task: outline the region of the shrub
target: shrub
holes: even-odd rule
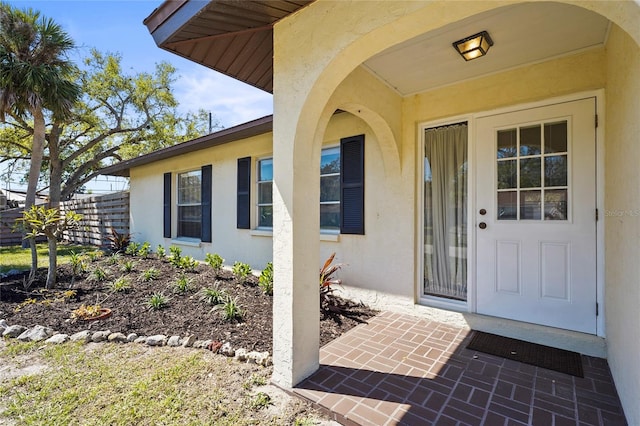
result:
[[[232,270],[237,279],[240,284],[244,284],[247,280],[248,277],[251,273],[251,268],[248,264],[236,261],[233,266]]]
[[[106,281],[108,276],[106,271],[102,268],[98,266],[92,271],[91,272],[91,276],[88,278],[93,281],[100,282]]]
[[[159,244],[156,250],[156,254],[158,258],[164,258],[166,254],[165,247]]]
[[[138,256],[147,257],[151,252],[150,243],[148,242],[143,242],[141,246],[138,248],[137,252]]]
[[[272,262],[268,262],[266,266],[261,273],[259,280],[259,285],[263,292],[268,295],[273,295],[273,266]]]
[[[167,306],[169,299],[162,293],[155,293],[150,296],[146,303],[149,308],[155,310],[159,310]]]
[[[336,255],[334,252],[325,262],[323,266],[320,270],[319,278],[320,290],[320,306],[324,309],[337,309],[337,302],[333,294],[334,290],[333,285],[339,285],[342,283],[342,279],[333,278],[333,276],[343,265],[342,263],[332,264]]]
[[[98,260],[103,257],[104,253],[101,251],[95,251],[91,252],[88,252],[87,255],[90,261],[93,262],[97,261]]]
[[[131,234],[127,233],[119,233],[113,228],[111,228],[111,235],[107,236],[107,240],[110,242],[109,247],[112,252],[124,252],[128,246],[130,242],[131,238]]]
[[[146,282],[157,280],[160,276],[160,271],[154,268],[150,268],[142,272],[142,274],[141,279]]]
[[[85,272],[86,268],[84,261],[84,257],[72,251],[69,258],[70,259],[71,269],[72,276],[70,286],[73,287],[75,280],[76,276],[80,275],[80,274]]]
[[[116,265],[119,263],[120,255],[118,252],[115,252],[109,257],[108,262],[109,265]]]
[[[224,260],[220,255],[216,254],[207,253],[205,257],[205,262],[217,272],[221,269],[224,262]]]
[[[109,288],[111,292],[125,292],[129,290],[130,290],[131,286],[130,280],[124,277],[120,277],[110,284]]]
[[[191,271],[195,270],[198,264],[198,260],[197,262],[193,257],[189,256],[184,256],[186,257],[181,257],[176,266],[181,269]]]
[[[136,242],[130,242],[126,248],[125,253],[128,255],[134,256],[138,255],[139,250],[140,248],[140,244]]]
[[[174,246],[170,246],[169,251],[170,253],[169,260],[171,264],[179,268],[181,256],[182,251],[180,247]]]
[[[135,267],[135,263],[133,261],[129,260],[127,261],[125,261],[122,265],[122,271],[128,273],[133,271]]]
[[[202,295],[200,299],[204,301],[210,305],[218,305],[224,303],[228,297],[225,291],[219,288],[219,283],[215,282],[217,283],[212,287],[205,288],[201,290]]]
[[[184,293],[188,292],[191,288],[191,280],[185,276],[183,275],[178,278],[177,279],[173,286],[173,291],[176,293]]]
[[[242,311],[237,303],[237,300],[232,298],[229,295],[224,302],[222,307],[223,317],[227,321],[237,320],[241,319],[242,315]]]

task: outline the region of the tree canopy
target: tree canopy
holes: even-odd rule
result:
[[[74,104],[66,117],[51,116],[46,126],[46,145],[44,163],[48,168],[44,180],[49,182],[51,199],[54,203],[66,199],[98,174],[98,170],[116,161],[127,159],[206,134],[209,116],[202,110],[195,113],[180,114],[177,110],[177,102],[172,92],[172,86],[175,82],[176,68],[165,62],[157,64],[153,73],[144,72],[127,74],[122,70],[120,54],[106,54],[93,50],[81,68],[76,69],[76,81],[82,89],[82,97]],[[31,154],[28,139],[34,130],[32,120],[26,120],[15,114],[9,113],[7,123],[0,131],[0,145],[3,161],[28,159]]]

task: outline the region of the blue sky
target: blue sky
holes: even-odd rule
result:
[[[90,49],[94,47],[103,52],[118,52],[122,54],[124,68],[136,71],[153,71],[155,62],[168,61],[177,68],[179,78],[175,86],[175,92],[183,111],[195,111],[202,108],[215,114],[225,128],[273,113],[271,95],[209,69],[167,52],[157,47],[146,27],[141,22],[161,4],[161,0],[59,1],[39,0],[13,0],[6,3],[22,8],[32,8],[53,19],[65,29],[78,46],[75,59],[79,60],[89,54]]]
[[[174,91],[182,112],[196,111],[200,108],[213,113],[224,127],[231,127],[272,113],[272,99],[271,95],[212,70],[167,52],[157,47],[143,22],[162,2],[161,0],[111,0],[107,1],[81,0],[72,1],[28,0],[4,1],[14,7],[34,9],[61,25],[78,46],[71,59],[78,62],[89,54],[91,48],[96,48],[103,52],[121,53],[123,69],[133,72],[153,71],[155,63],[166,61],[174,65],[178,70],[178,79],[174,87]]]

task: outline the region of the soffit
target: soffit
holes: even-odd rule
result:
[[[533,2],[499,8],[446,26],[388,49],[366,61],[363,66],[403,96],[414,94],[438,87],[486,75],[603,45],[607,37],[609,22],[606,18],[582,8],[566,4],[546,2]],[[486,56],[467,62],[452,48],[452,43],[486,29],[495,43]]]
[[[212,0],[208,2],[189,0],[166,1],[149,16],[144,22],[159,47],[266,91],[272,94],[273,86],[273,26],[276,22],[310,3],[310,0],[277,0],[267,1],[225,0]]]
[[[386,50],[364,62],[363,66],[403,96],[409,95],[454,83],[602,45],[606,42],[609,24],[606,18],[577,6],[550,2],[532,2],[503,7],[465,19],[407,41]],[[273,89],[273,24],[312,2],[313,0],[246,1],[242,0],[211,0],[207,2],[188,0],[166,1],[144,21],[159,47],[271,93]],[[486,29],[495,42],[487,56],[466,63],[453,49],[452,42]]]

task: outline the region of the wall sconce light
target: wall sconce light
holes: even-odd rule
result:
[[[478,58],[485,55],[488,51],[490,47],[494,44],[486,30],[458,41],[454,42],[453,46],[460,55],[467,61]]]

